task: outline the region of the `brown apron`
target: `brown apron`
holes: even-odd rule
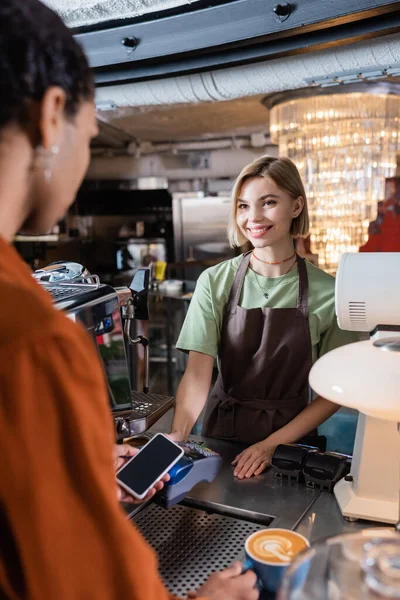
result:
[[[246,309],[239,306],[241,292],[251,256],[251,251],[243,256],[232,285],[223,318],[219,353],[220,357],[220,369],[216,383],[208,399],[201,435],[252,444],[265,439],[272,433],[287,424],[305,408],[308,402],[308,377],[312,364],[312,350],[308,314],[308,279],[305,261],[297,255],[298,275],[298,298],[296,308],[262,308]]]

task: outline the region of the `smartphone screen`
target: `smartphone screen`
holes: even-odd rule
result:
[[[143,497],[149,488],[153,487],[157,480],[171,468],[183,454],[183,449],[162,434],[157,434],[142,448],[138,454],[134,457],[123,467],[118,472],[116,476],[118,481],[131,491],[135,495],[139,497]]]

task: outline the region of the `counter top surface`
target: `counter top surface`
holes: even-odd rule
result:
[[[196,436],[190,436],[191,440],[203,442],[223,457],[223,467],[212,483],[202,483],[195,486],[186,497],[182,504],[165,510],[153,504],[135,508],[131,515],[147,540],[158,553],[160,573],[170,591],[184,597],[188,589],[194,589],[204,581],[212,570],[224,568],[236,560],[244,560],[244,543],[247,536],[258,528],[277,527],[296,530],[313,543],[320,539],[357,531],[377,524],[366,522],[347,522],[341,514],[334,495],[308,488],[303,484],[276,479],[271,468],[259,476],[244,480],[238,480],[234,477],[231,462],[244,447],[240,444]],[[267,600],[271,597],[263,592],[260,598]]]
[[[149,296],[154,296],[168,299],[184,301],[190,302],[193,296],[193,292],[184,291],[176,292],[171,292],[164,289],[149,289]]]
[[[366,521],[348,522],[342,515],[333,493],[322,492],[308,488],[304,484],[275,479],[272,469],[267,470],[259,476],[244,480],[239,480],[234,477],[231,462],[244,446],[236,443],[198,436],[189,436],[192,441],[204,441],[207,446],[216,451],[223,457],[223,468],[212,483],[200,483],[191,490],[183,502],[187,505],[216,512],[221,514],[255,522],[266,527],[279,527],[296,530],[313,542],[320,539],[344,533],[352,533],[366,527],[383,525]],[[140,507],[134,510],[131,516],[140,511]],[[152,430],[157,431],[157,424]]]
[[[308,488],[304,485],[276,479],[271,468],[259,476],[243,480],[239,480],[233,476],[233,469],[231,462],[244,447],[239,444],[213,439],[190,436],[197,441],[203,441],[212,449],[218,452],[224,460],[222,469],[215,480],[211,483],[203,483],[196,485],[186,498],[186,503],[202,508],[213,508],[223,514],[263,523],[267,526],[294,529],[300,522],[311,506],[319,496],[319,492]]]
[[[363,529],[371,527],[393,527],[382,523],[363,520],[352,522],[347,521],[341,513],[335,497],[333,493],[324,492],[320,492],[319,496],[303,517],[297,526],[296,531],[308,538],[311,543],[315,543],[328,537],[332,537],[343,534],[355,533]]]

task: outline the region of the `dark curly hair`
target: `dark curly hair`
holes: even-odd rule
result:
[[[38,0],[0,0],[0,129],[11,123],[24,124],[27,119],[27,106],[30,101],[40,101],[49,87],[59,85],[66,93],[65,115],[72,118],[77,112],[81,101],[91,99],[94,93],[93,80],[86,56],[68,29],[56,14]]]

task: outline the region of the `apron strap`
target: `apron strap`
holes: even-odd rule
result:
[[[240,297],[242,291],[244,280],[249,264],[251,257],[252,250],[244,254],[241,261],[236,273],[234,280],[231,287],[229,296],[228,301],[228,305],[233,312],[236,312],[236,309],[239,303]]]
[[[308,291],[309,287],[308,282],[308,277],[306,264],[304,259],[297,254],[298,278],[299,276],[298,293],[297,308],[302,312],[304,316],[308,317]]]

